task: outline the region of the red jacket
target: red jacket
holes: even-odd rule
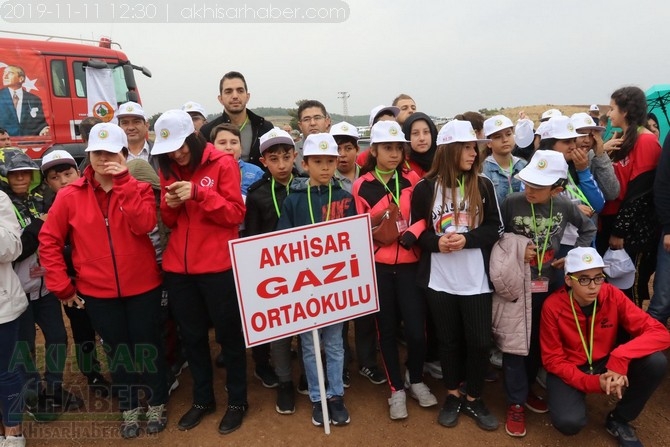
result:
[[[155,197],[150,184],[137,181],[126,172],[113,178],[113,187],[107,195],[99,189],[106,205],[102,208],[95,191],[100,185],[94,180],[92,167],[88,166],[81,178],[59,191],[39,235],[39,255],[42,266],[46,268],[46,285],[60,299],[69,299],[77,290],[82,294],[100,298],[117,298],[133,296],[152,290],[162,284],[153,246],[147,233],[153,230],[157,221]],[[69,238],[72,249],[72,259],[76,275],[74,283],[68,275],[63,250]]]
[[[607,369],[626,375],[630,361],[667,349],[670,345],[670,334],[666,328],[637,306],[617,288],[609,284],[603,284],[598,295],[595,318],[593,345],[593,363],[609,355],[606,365]],[[551,294],[543,304],[540,331],[541,352],[543,364],[547,371],[557,376],[569,385],[585,393],[601,392],[599,376],[584,373],[577,367],[588,362],[575,322],[568,293],[565,287]],[[590,336],[591,320],[584,315],[579,305],[575,301],[575,309],[582,332],[588,347]],[[630,341],[614,348],[619,326],[624,329],[633,337]]]
[[[393,199],[389,193],[382,198],[374,203],[369,203],[370,198],[376,195],[372,188],[381,186],[380,181],[374,176],[373,172],[369,172],[355,180],[352,190],[358,214],[370,213],[372,215],[385,209]],[[420,253],[417,246],[406,250],[397,243],[383,247],[374,244],[375,262],[392,265],[418,262]],[[416,184],[420,179],[413,171],[402,172],[403,180],[409,185],[401,189],[400,196],[400,213],[409,225],[410,219],[410,202],[412,193]],[[412,225],[407,231],[411,232],[417,237],[425,228],[425,222],[421,221],[417,224]],[[390,185],[394,184],[392,179]]]
[[[201,164],[192,172],[173,163],[170,165],[178,178],[172,176],[166,180],[161,171],[161,216],[164,223],[172,230],[166,250],[163,255],[163,271],[185,274],[215,273],[229,270],[232,266],[227,241],[238,238],[238,227],[244,221],[245,208],[240,189],[241,180],[239,167],[233,156],[216,150],[212,144],[208,143],[203,153]],[[165,201],[165,187],[177,181],[190,181],[193,186],[193,198],[177,208],[169,208]]]

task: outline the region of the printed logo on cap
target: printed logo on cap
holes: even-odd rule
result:
[[[189,103],[187,104],[186,104],[185,108],[188,109],[190,109],[194,107],[193,104]]]
[[[584,120],[585,124],[589,125],[593,125],[595,124],[593,120],[591,119],[593,118],[587,117]]]
[[[499,120],[496,120],[494,124],[495,124],[496,127],[498,127],[502,126],[503,123],[502,120],[498,119]]]
[[[329,146],[327,141],[321,141],[319,144],[319,148],[324,151],[328,149],[328,145]]]
[[[104,129],[103,129],[99,131],[98,136],[101,139],[106,139],[109,135],[109,133]]]
[[[347,131],[349,130],[349,126],[348,126],[345,124],[344,123],[341,127],[341,130],[346,132]]]
[[[567,126],[567,128],[570,132],[574,132],[574,127],[570,122]]]
[[[273,131],[269,134],[269,138],[273,138],[277,136],[277,133]]]
[[[170,133],[170,131],[169,130],[164,128],[164,129],[161,130],[160,133],[161,138],[166,139],[169,137]]]
[[[536,167],[541,170],[542,170],[548,167],[548,162],[544,159],[540,159],[537,163]]]
[[[582,261],[587,264],[589,264],[593,262],[593,257],[589,254],[584,254],[582,257]]]
[[[53,154],[51,158],[54,159],[59,159],[63,157],[60,154],[56,153],[54,154]]]
[[[471,128],[470,133],[473,137],[476,137],[476,134],[474,130],[472,129]]]
[[[394,127],[390,127],[389,130],[389,134],[393,136],[396,136],[398,133],[397,129]]]
[[[126,111],[128,112],[132,112],[134,110],[133,106],[126,106]]]

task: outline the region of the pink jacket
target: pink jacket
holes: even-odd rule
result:
[[[524,262],[525,251],[528,244],[532,241],[526,237],[512,233],[504,233],[492,248],[490,259],[489,276],[495,290],[492,299],[492,326],[494,339],[500,350],[506,353],[520,355],[527,355],[529,351],[532,317],[531,308],[532,304],[530,279],[531,281],[530,265]]]

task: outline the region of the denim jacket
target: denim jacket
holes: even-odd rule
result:
[[[498,203],[501,204],[509,193],[514,192],[518,192],[522,190],[522,182],[514,176],[527,165],[526,161],[513,155],[512,160],[513,165],[511,174],[507,169],[501,168],[491,154],[484,160],[482,173],[491,180],[494,186]]]

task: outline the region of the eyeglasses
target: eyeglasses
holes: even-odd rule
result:
[[[602,285],[605,281],[606,277],[603,275],[597,276],[592,278],[586,277],[580,277],[578,278],[574,276],[570,275],[569,276],[570,278],[577,281],[580,285],[585,287],[590,285],[592,281],[595,285]]]
[[[309,117],[311,116],[304,117],[300,120],[303,124],[307,124],[311,122],[311,121],[315,121],[318,122],[326,118],[322,115],[316,115],[316,116]]]

